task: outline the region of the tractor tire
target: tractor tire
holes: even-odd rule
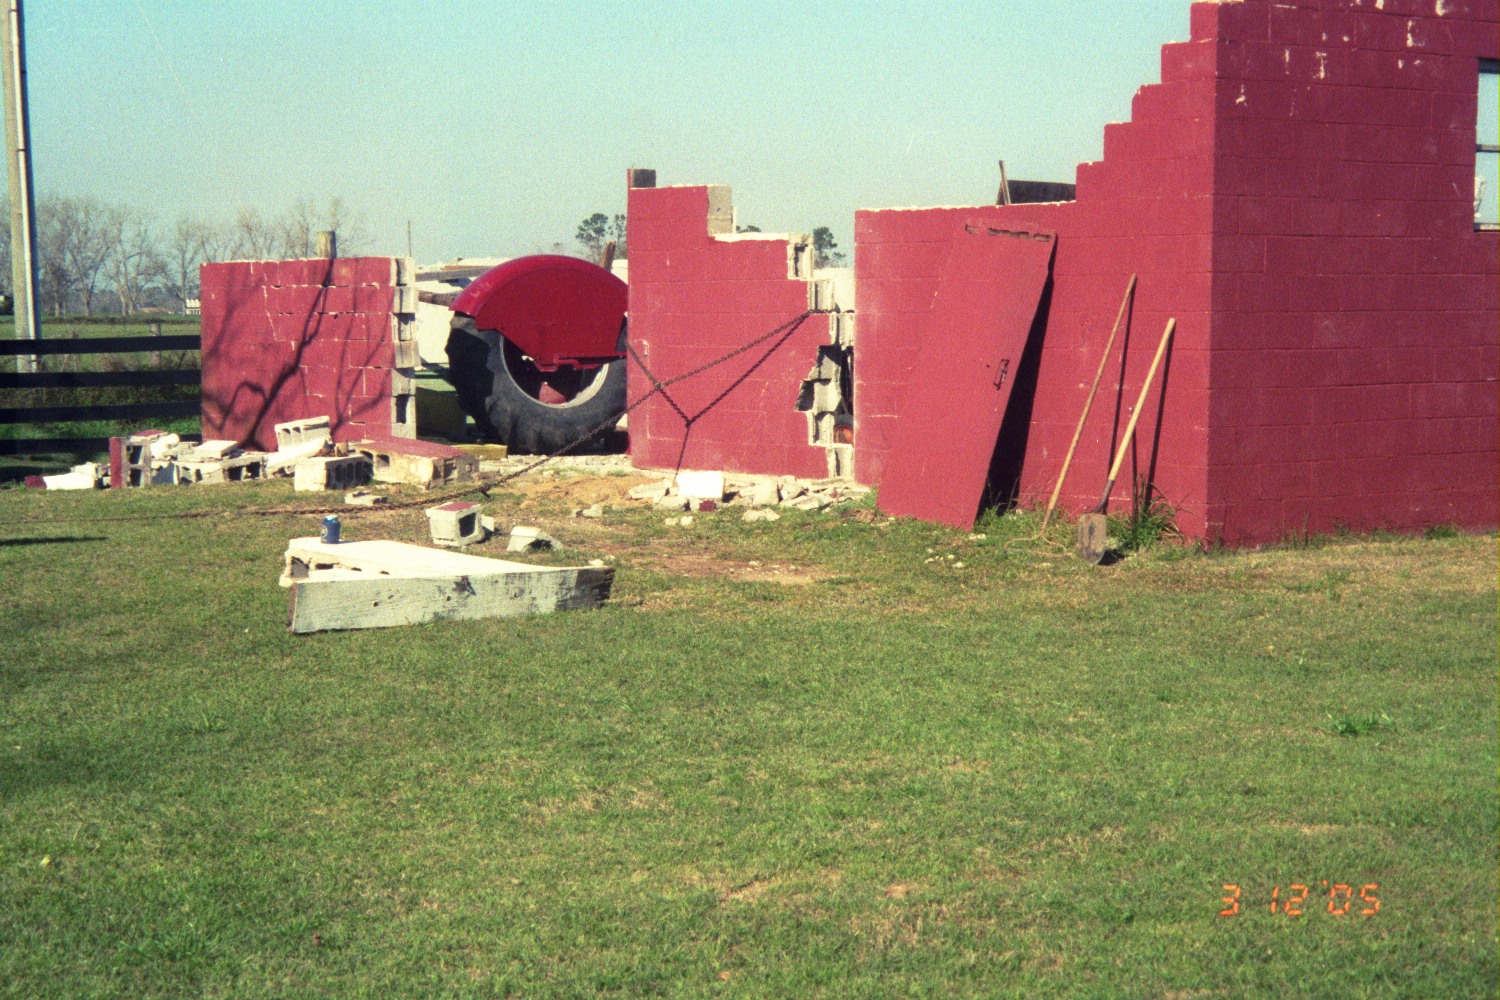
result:
[[[471,415],[482,432],[495,437],[519,453],[550,454],[579,443],[592,431],[605,434],[624,411],[626,400],[626,372],[623,358],[590,370],[561,369],[552,373],[539,372],[519,349],[495,330],[476,331],[473,318],[457,314],[452,322],[447,347],[449,378],[465,411]]]

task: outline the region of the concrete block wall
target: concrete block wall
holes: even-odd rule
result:
[[[1192,41],[1163,54],[1185,86],[1215,87],[1214,320],[1211,363],[1209,532],[1230,542],[1265,540],[1306,531],[1412,529],[1442,523],[1493,528],[1500,508],[1500,387],[1500,234],[1473,230],[1478,60],[1500,56],[1500,5],[1493,0],[1306,0],[1294,6],[1247,0],[1237,4],[1194,4]]]
[[[630,344],[657,378],[664,381],[690,371],[785,324],[809,309],[812,268],[811,239],[796,236],[735,233],[729,187],[718,186],[632,187],[629,192],[627,236],[630,254]],[[800,386],[818,360],[818,347],[831,343],[829,316],[811,315],[775,350],[779,337],[669,388],[671,402],[659,393],[629,414],[631,459],[642,467],[691,468],[818,477],[828,475],[828,450],[810,444],[807,415],[796,409]],[[628,362],[628,400],[633,403],[647,396],[653,384],[634,361]],[[694,419],[690,428],[672,404]]]
[[[274,424],[305,418],[330,416],[333,440],[349,441],[372,437],[415,436],[415,407],[410,380],[416,360],[410,320],[415,301],[410,261],[386,257],[207,263],[201,268],[202,420],[204,438],[229,439],[248,447],[275,450]]]
[[[1051,288],[1039,320],[1039,348],[1018,373],[1018,404],[1000,444],[1020,468],[999,468],[1026,502],[1050,493],[1129,273],[1140,275],[1121,393],[1111,394],[1121,370],[1112,362],[1069,475],[1063,503],[1074,512],[1095,504],[1113,445],[1167,316],[1180,321],[1160,401],[1153,395],[1116,489],[1116,503],[1126,503],[1136,476],[1148,475],[1179,511],[1179,526],[1196,537],[1243,545],[1343,527],[1413,529],[1440,522],[1492,528],[1499,508],[1497,234],[1472,230],[1477,61],[1497,56],[1496,0],[1240,0],[1191,5],[1191,40],[1163,47],[1161,79],[1136,93],[1130,121],[1106,126],[1103,159],[1077,168],[1077,201],[1043,206],[864,211],[856,215],[856,272],[861,317],[856,352],[856,477],[877,484],[906,384],[942,373],[913,371],[919,329],[950,241],[968,218],[1047,227],[1059,234]]]
[[[1169,317],[1178,319],[1170,365],[1158,375],[1114,491],[1116,509],[1129,504],[1134,481],[1148,474],[1179,508],[1179,525],[1194,535],[1204,531],[1207,498],[1208,384],[1213,234],[1212,89],[1153,84],[1138,94],[1133,120],[1106,127],[1104,160],[1078,167],[1076,201],[1050,204],[858,211],[855,218],[855,269],[860,315],[855,354],[855,476],[861,482],[878,485],[908,384],[944,374],[913,369],[920,346],[912,335],[923,327],[948,250],[971,219],[1001,228],[1025,225],[1058,233],[1050,287],[1044,294],[1030,348],[1014,371],[1015,386],[1000,441],[993,488],[1028,505],[1044,504],[1056,479],[1132,273],[1139,275],[1137,291],[1071,466],[1062,503],[1075,512],[1097,504],[1116,445]]]

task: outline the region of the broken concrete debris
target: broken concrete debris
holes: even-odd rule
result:
[[[755,508],[778,505],[799,510],[821,510],[858,500],[869,494],[870,489],[845,479],[806,480],[791,476],[727,476],[720,472],[709,473],[684,471],[658,482],[639,485],[626,492],[629,499],[648,502],[665,511],[713,512],[722,506],[748,506]],[[754,520],[774,520],[774,518],[758,518]]]
[[[614,570],[607,567],[540,567],[390,541],[324,543],[315,538],[299,538],[289,542],[280,584],[290,590],[289,630],[298,634],[322,631],[386,627],[449,619],[473,619],[547,613],[600,606],[609,596]]]
[[[107,468],[94,463],[85,463],[72,467],[70,473],[26,476],[24,482],[27,487],[38,489],[63,490],[94,489],[101,485],[107,477]]]
[[[268,452],[243,449],[231,440],[185,441],[178,435],[154,429],[112,439],[108,467],[86,462],[65,475],[28,477],[27,484],[36,488],[73,489],[188,484],[210,484],[284,476],[293,476],[295,490],[348,490],[372,481],[413,484],[426,488],[471,480],[477,472],[480,459],[459,449],[420,440],[374,439],[347,444],[332,441],[329,417],[312,417],[275,424],[277,451]],[[354,504],[375,503],[359,498],[347,501]]]
[[[508,552],[543,551],[557,550],[561,548],[556,539],[537,528],[526,526],[514,526],[510,532],[507,547]]]
[[[479,458],[459,448],[415,439],[378,438],[354,442],[350,447],[352,452],[366,456],[372,462],[374,478],[378,482],[411,484],[426,488],[463,482],[472,480],[478,471]]]
[[[345,494],[344,503],[353,506],[371,507],[389,503],[389,497],[361,489]]]
[[[332,436],[331,421],[327,416],[321,416],[290,421],[274,425],[274,432],[278,450],[284,450],[311,442],[330,440]]]
[[[627,492],[627,496],[632,499],[656,502],[664,499],[669,495],[670,485],[666,482],[651,484],[644,484],[633,487]]]

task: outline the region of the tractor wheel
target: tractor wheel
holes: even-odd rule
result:
[[[591,370],[562,369],[543,373],[513,344],[494,330],[476,331],[472,317],[455,315],[448,340],[449,378],[465,411],[472,415],[482,431],[495,436],[517,451],[548,455],[574,443],[602,425],[606,432],[625,409],[626,375],[623,358]]]

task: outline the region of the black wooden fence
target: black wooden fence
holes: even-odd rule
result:
[[[200,385],[200,368],[108,371],[0,371],[0,390],[56,388],[60,389]],[[45,357],[93,354],[149,354],[157,357],[164,351],[198,352],[201,343],[199,333],[177,335],[26,340],[0,339],[0,355]],[[128,421],[193,417],[200,413],[200,402],[190,401],[0,408],[0,425],[34,424],[108,420]],[[108,437],[0,438],[0,455],[18,455],[102,451],[108,448]]]

